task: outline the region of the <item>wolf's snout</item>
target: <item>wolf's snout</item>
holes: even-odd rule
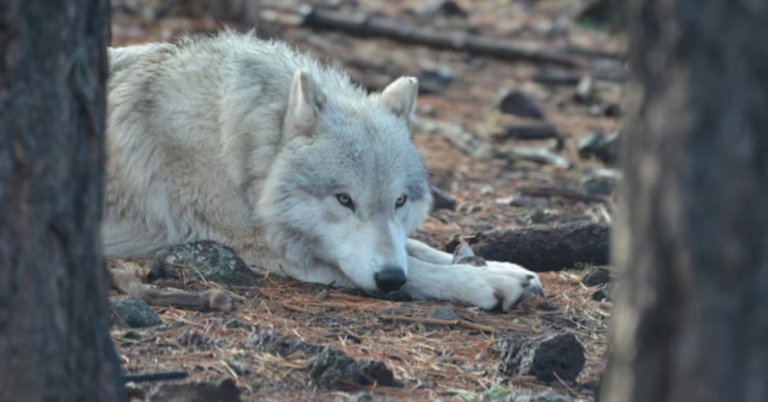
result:
[[[375,281],[379,290],[387,292],[391,291],[395,291],[401,288],[406,282],[406,276],[404,270],[398,267],[391,267],[385,267],[382,271],[375,273]]]

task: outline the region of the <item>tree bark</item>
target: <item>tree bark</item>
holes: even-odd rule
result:
[[[104,136],[106,112],[106,47],[109,41],[109,0],[44,1],[40,0],[0,0],[0,177],[0,401],[125,401],[116,351],[108,334],[107,276],[101,265],[99,230],[104,184]]]
[[[624,180],[622,215],[615,232],[613,248],[616,265],[626,269],[627,286],[622,286],[611,332],[612,344],[600,401],[768,401],[768,349],[765,345],[768,328],[768,112],[768,51],[763,40],[768,36],[768,4],[762,1],[636,0],[629,2],[631,15],[630,38],[631,89],[629,130],[623,149]]]

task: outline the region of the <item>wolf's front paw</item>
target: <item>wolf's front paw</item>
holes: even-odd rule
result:
[[[516,306],[522,301],[532,297],[544,295],[540,280],[537,274],[514,264],[502,262],[488,261],[487,266],[479,267],[472,267],[475,271],[467,284],[469,302],[484,309],[507,311]]]

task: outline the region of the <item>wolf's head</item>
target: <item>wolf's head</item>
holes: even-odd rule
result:
[[[403,77],[393,82],[379,94],[351,96],[333,93],[333,88],[323,88],[306,72],[300,71],[295,74],[283,125],[283,142],[264,187],[259,208],[270,247],[292,261],[311,269],[311,265],[319,262],[337,268],[357,286],[366,289],[388,291],[399,289],[407,280],[407,264],[406,237],[424,221],[432,201],[425,168],[412,139],[412,127],[418,89],[417,79],[410,77]]]

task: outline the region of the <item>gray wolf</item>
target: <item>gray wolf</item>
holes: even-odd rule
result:
[[[508,310],[527,297],[543,293],[538,275],[517,265],[491,261],[485,268],[452,263],[452,256],[408,237],[426,218],[431,202],[426,169],[411,137],[419,83],[412,77],[400,77],[379,93],[370,94],[352,83],[345,73],[277,41],[259,40],[254,34],[225,31],[209,36],[187,37],[175,43],[156,43],[109,49],[107,179],[102,234],[105,255],[116,257],[143,257],[171,245],[207,239],[231,246],[254,269],[300,280],[384,292],[400,290],[417,299],[459,300],[487,309]]]

